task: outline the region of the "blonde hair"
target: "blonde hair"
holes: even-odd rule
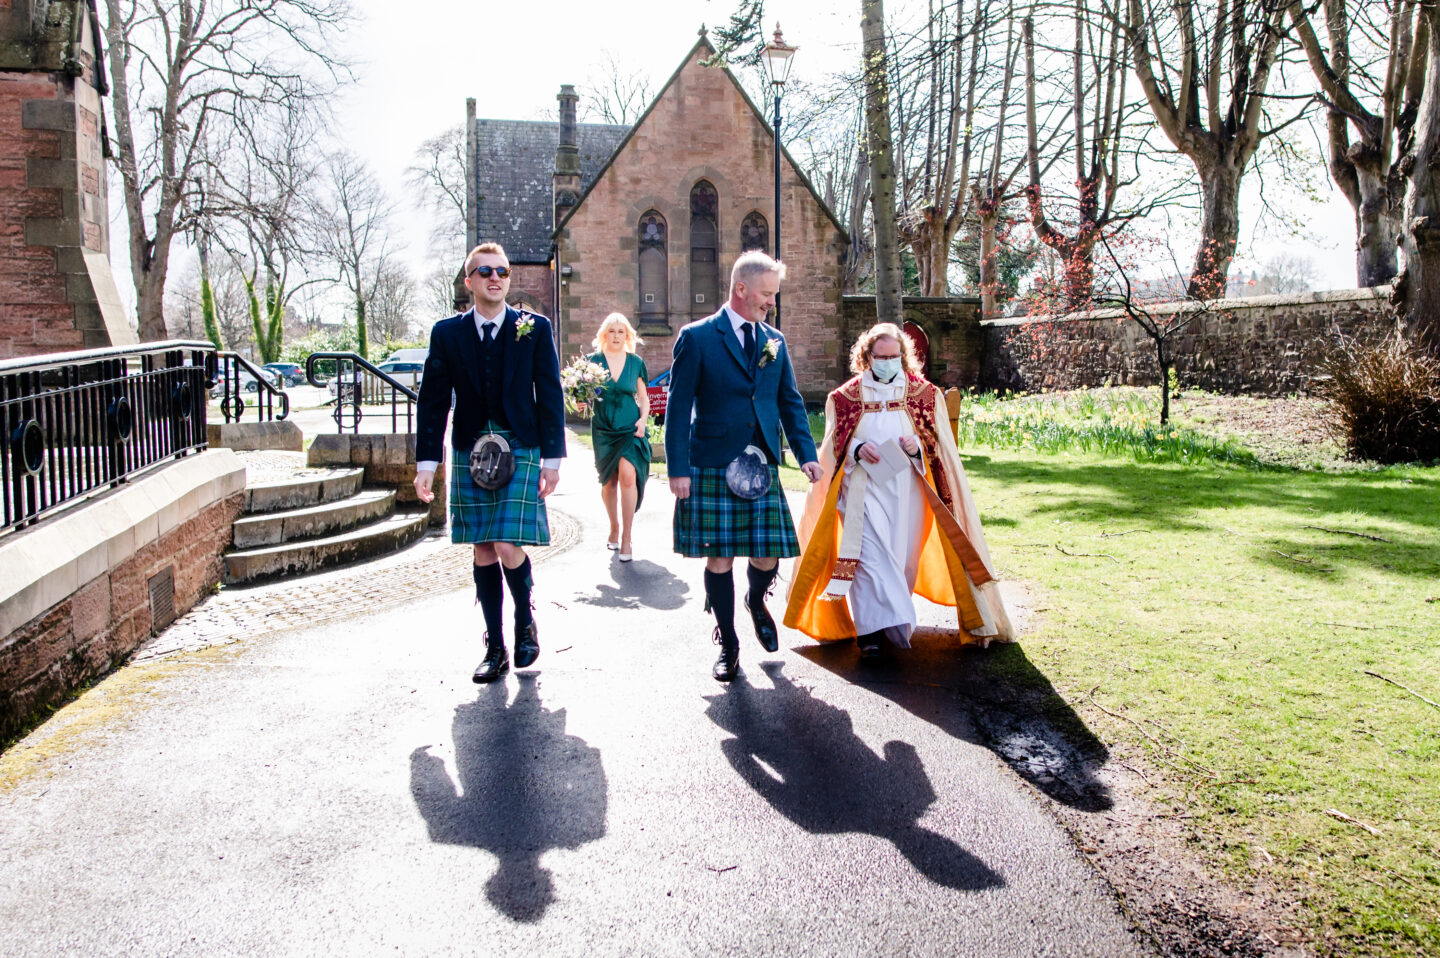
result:
[[[636,347],[644,344],[628,320],[626,316],[618,312],[612,312],[602,322],[592,344],[596,351],[603,352],[605,336],[610,329],[616,326],[624,327],[626,337],[625,352],[633,353]]]
[[[508,256],[502,246],[498,243],[492,241],[479,244],[466,255],[462,268],[465,276],[469,276],[469,264],[477,255],[486,254],[495,254],[505,258],[508,265]]]
[[[752,250],[739,255],[732,268],[731,279],[731,290],[738,283],[752,284],[755,278],[762,274],[775,273],[781,281],[786,278],[787,268],[784,263],[772,258],[761,250]]]
[[[870,368],[874,346],[879,339],[888,337],[897,341],[901,348],[902,368],[908,373],[923,377],[923,373],[914,344],[910,336],[894,323],[879,323],[862,333],[851,350],[850,367],[853,372],[859,374]]]

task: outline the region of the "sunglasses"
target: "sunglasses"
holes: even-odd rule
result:
[[[471,275],[477,274],[483,278],[488,278],[493,274],[499,278],[503,279],[509,277],[511,271],[509,267],[501,266],[494,267],[487,265],[482,265],[474,268],[470,271]]]

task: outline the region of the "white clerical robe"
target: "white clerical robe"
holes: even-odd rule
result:
[[[865,485],[864,520],[858,569],[846,597],[858,635],[899,627],[887,634],[898,646],[906,648],[917,621],[912,595],[929,517],[921,485],[924,465],[921,459],[911,459],[914,466],[878,482],[871,477]],[[856,460],[855,452],[864,442],[879,444],[915,433],[900,401],[904,399],[908,384],[904,375],[897,376],[891,383],[879,383],[868,370],[860,379],[864,402],[896,401],[896,409],[866,412],[859,419],[847,457],[863,466],[863,460]],[[836,510],[849,522],[849,493],[853,472],[847,469]]]

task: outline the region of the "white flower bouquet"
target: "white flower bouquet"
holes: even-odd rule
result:
[[[576,357],[561,373],[562,390],[564,395],[566,408],[572,412],[588,417],[593,414],[593,406],[601,397],[610,381],[609,371],[603,366],[582,357]]]

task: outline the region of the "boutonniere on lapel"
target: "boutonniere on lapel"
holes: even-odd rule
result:
[[[534,328],[534,317],[529,314],[522,314],[516,324],[516,339],[519,340],[524,338],[530,334]]]
[[[780,346],[780,339],[768,339],[762,349],[757,364],[759,368],[763,368],[773,361],[777,358]]]

